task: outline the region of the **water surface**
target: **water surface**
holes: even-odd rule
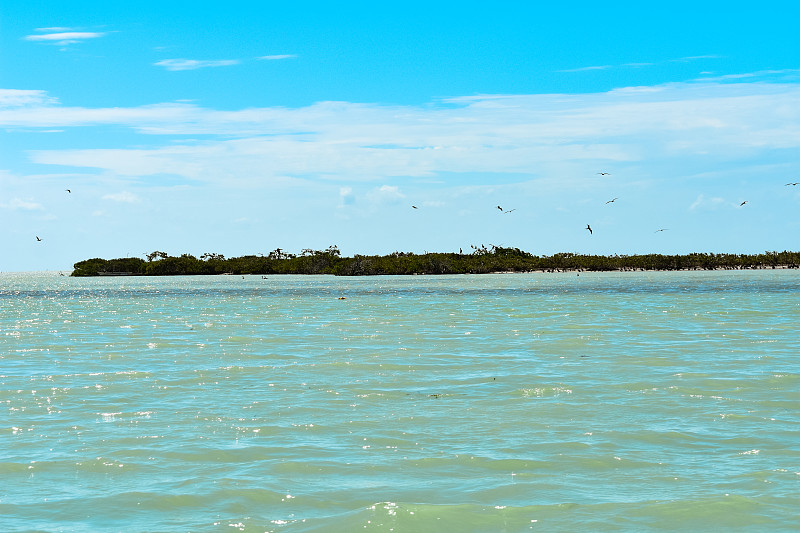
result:
[[[764,271],[583,273],[345,278],[325,276],[269,276],[69,278],[51,274],[0,274],[0,513],[5,531],[427,531],[636,531],[703,530],[792,531],[800,525],[800,340],[800,276],[793,270]]]

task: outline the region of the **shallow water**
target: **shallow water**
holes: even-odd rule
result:
[[[489,531],[796,530],[800,523],[800,339],[800,273],[789,270],[761,271],[545,274],[344,278],[324,276],[269,276],[72,278],[49,274],[0,274],[0,513],[5,531],[423,531]]]

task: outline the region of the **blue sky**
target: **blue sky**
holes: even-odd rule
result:
[[[800,250],[800,187],[785,184],[800,181],[800,44],[796,24],[800,9],[790,2],[767,2],[734,9],[730,2],[599,3],[595,2],[394,3],[236,2],[191,3],[5,2],[0,11],[0,271],[69,270],[74,262],[91,257],[143,256],[149,252],[239,255],[339,246],[344,255],[467,250],[471,244],[514,246],[539,255],[567,252],[606,254],[717,252],[754,253],[770,250]]]

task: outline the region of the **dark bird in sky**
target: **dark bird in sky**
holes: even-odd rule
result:
[[[787,186],[795,186],[799,184],[800,184],[800,182],[791,182],[784,185]]]
[[[414,209],[418,209],[418,207],[414,205],[412,205],[413,210]]]
[[[65,189],[66,192],[71,193],[71,190],[69,189]]]
[[[663,229],[659,229],[654,232],[662,232],[667,230],[667,228],[661,228]]]
[[[500,210],[502,213],[503,209],[499,204],[498,206],[496,206],[498,210]]]
[[[41,242],[43,240],[37,236],[36,237],[37,242]]]
[[[610,175],[610,173],[606,172],[600,172],[596,174],[600,175]]]
[[[512,209],[508,210],[504,210],[503,212],[504,214],[506,213],[510,213],[516,210],[517,209]]]
[[[591,233],[589,234],[593,234],[592,228],[587,224],[586,229]]]
[[[747,202],[748,204],[748,201],[744,201],[740,203],[739,206],[742,206],[746,204]]]
[[[605,203],[607,204],[615,202],[618,198],[619,197],[617,197],[613,198],[613,199],[606,202]]]

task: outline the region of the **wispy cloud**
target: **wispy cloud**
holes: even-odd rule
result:
[[[9,202],[0,204],[0,207],[7,209],[18,210],[42,210],[45,208],[40,204],[32,201],[28,201],[17,198],[12,198]]]
[[[705,82],[722,82],[732,80],[739,80],[760,78],[761,79],[782,77],[787,78],[791,78],[792,77],[796,79],[800,76],[800,69],[780,69],[776,70],[762,70],[753,72],[741,73],[736,73],[714,76],[710,76],[698,78],[696,81]]]
[[[175,59],[167,59],[156,62],[154,65],[163,67],[168,70],[173,71],[177,71],[194,70],[203,68],[233,66],[241,64],[242,60],[238,59],[216,60],[197,60],[191,59],[177,58]],[[296,58],[297,56],[293,54],[283,54],[279,55],[269,55],[254,58],[257,60],[264,60],[268,61],[281,60]]]
[[[655,62],[631,62],[615,65],[609,65],[591,66],[569,69],[558,70],[557,72],[565,73],[569,73],[593,71],[624,68],[640,68],[661,65],[669,63],[686,63],[699,60],[708,59],[718,59],[724,57],[720,55],[703,55],[691,56]]]
[[[707,209],[715,209],[730,203],[723,198],[719,197],[712,197],[708,198],[704,195],[700,194],[695,201],[691,204],[689,208],[690,210]]]
[[[39,28],[35,30],[42,33],[27,35],[23,39],[28,41],[43,42],[63,46],[98,38],[105,36],[108,32],[95,32],[73,31],[69,28]]]
[[[709,59],[720,59],[725,56],[714,54],[708,54],[706,55],[687,56],[680,58],[668,60],[670,62],[689,62],[698,60]]]
[[[36,28],[35,31],[42,33],[52,33],[63,32],[74,31],[74,28],[66,27],[44,27],[42,28]]]
[[[342,187],[339,189],[340,207],[343,207],[349,205],[353,205],[355,202],[355,196],[352,187]]]
[[[421,106],[398,106],[327,101],[300,108],[261,108],[221,111],[182,102],[129,108],[103,108],[93,109],[50,106],[0,109],[0,127],[44,128],[83,126],[124,126],[147,135],[185,135],[188,139],[145,148],[68,149],[31,151],[28,156],[36,163],[100,169],[128,179],[167,174],[191,181],[229,183],[273,183],[304,179],[339,180],[344,182],[399,179],[479,172],[529,174],[547,169],[607,166],[625,163],[668,161],[677,157],[701,158],[705,161],[731,161],[755,153],[800,148],[800,113],[797,109],[800,83],[698,83],[694,82],[622,89],[607,92],[577,95],[485,95],[456,98]],[[392,189],[372,193],[374,198],[390,198]],[[340,193],[344,202],[351,193]]]
[[[598,66],[590,66],[577,68],[569,69],[558,70],[557,72],[562,72],[566,73],[573,72],[580,72],[591,71],[604,70],[612,68],[612,65],[602,65]]]
[[[382,185],[382,186],[374,188],[366,192],[364,196],[368,211],[373,211],[386,206],[395,205],[399,204],[405,197],[398,186],[388,185]]]
[[[0,108],[7,108],[31,106],[44,106],[58,103],[57,99],[47,95],[46,91],[38,90],[28,90],[0,89]]]
[[[136,195],[127,191],[122,191],[122,192],[104,195],[101,199],[124,203],[137,203],[142,200]]]
[[[279,60],[295,58],[298,56],[294,54],[280,54],[278,55],[268,55],[259,57],[256,59],[263,60]]]
[[[231,60],[203,60],[181,59],[166,59],[154,63],[154,65],[163,67],[170,71],[177,71],[194,70],[204,68],[230,66],[239,64],[241,62],[235,59]]]

